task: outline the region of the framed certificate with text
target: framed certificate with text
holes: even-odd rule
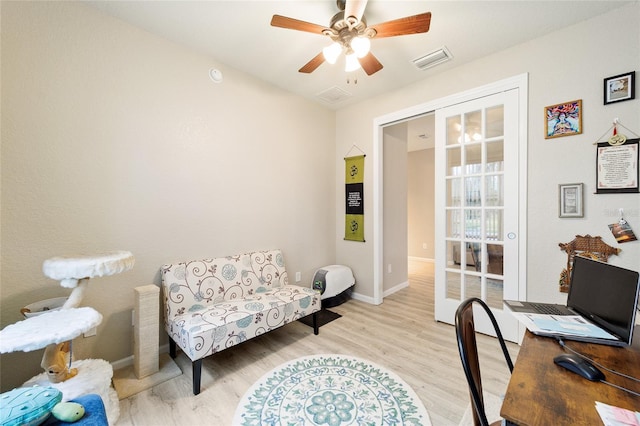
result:
[[[612,145],[607,142],[597,143],[596,193],[639,193],[639,170],[638,166],[639,160],[639,143],[640,139],[628,139],[624,144],[616,145]]]

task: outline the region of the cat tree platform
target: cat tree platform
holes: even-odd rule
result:
[[[10,353],[19,351],[28,352],[44,348],[49,345],[69,341],[96,327],[101,323],[103,318],[101,314],[91,307],[81,307],[48,312],[43,315],[34,316],[7,326],[0,333],[0,353]]]

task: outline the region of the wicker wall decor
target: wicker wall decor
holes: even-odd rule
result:
[[[559,282],[559,291],[564,293],[569,292],[571,271],[573,260],[576,255],[586,257],[605,262],[608,262],[609,255],[617,255],[621,249],[610,246],[604,242],[600,236],[593,237],[588,234],[584,236],[576,235],[575,239],[568,243],[559,243],[560,249],[566,252],[568,257],[567,262],[567,267],[561,271]]]

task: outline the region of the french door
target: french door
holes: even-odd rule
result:
[[[454,324],[456,307],[468,297],[479,297],[490,306],[506,339],[513,341],[518,340],[518,324],[511,314],[503,309],[503,299],[518,299],[518,239],[519,221],[518,200],[519,134],[518,89],[513,89],[436,110],[435,187],[436,207],[436,265],[435,314],[436,320]],[[485,315],[479,313],[476,318],[476,328],[481,332],[493,335],[491,324]]]

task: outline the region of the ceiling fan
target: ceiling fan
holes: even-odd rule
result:
[[[372,75],[384,67],[370,51],[370,40],[374,38],[390,37],[413,34],[424,33],[429,30],[431,17],[431,13],[429,12],[397,19],[370,26],[368,26],[364,16],[367,0],[337,0],[337,4],[340,11],[333,16],[328,27],[279,15],[273,15],[271,22],[272,26],[324,35],[329,37],[333,42],[301,68],[298,72],[305,73],[310,73],[314,71],[324,62],[335,63],[340,53],[344,52],[346,59],[346,71],[353,71],[361,66],[368,75]]]

